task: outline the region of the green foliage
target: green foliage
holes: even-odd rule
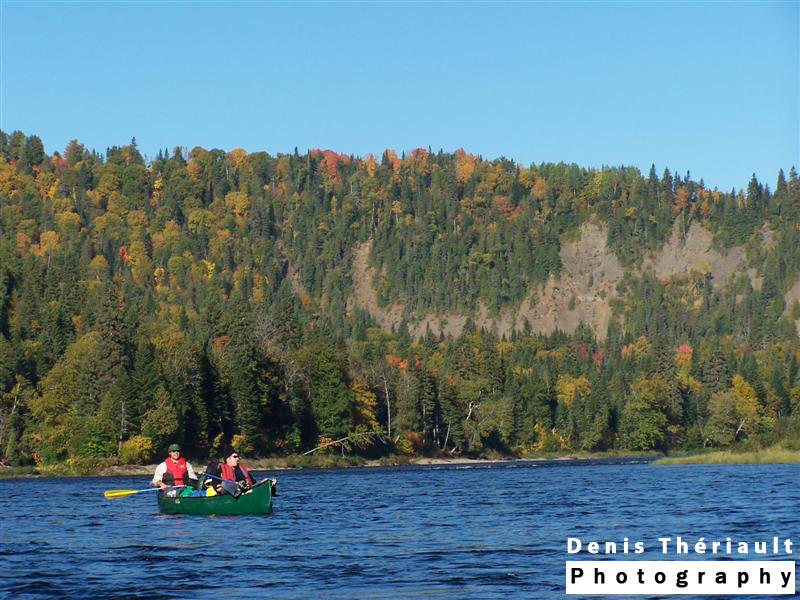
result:
[[[650,450],[663,448],[667,432],[668,414],[671,409],[669,395],[669,384],[662,379],[658,374],[650,378],[641,377],[634,386],[632,399],[626,404],[622,412],[620,427],[620,436],[624,447],[633,450]]]
[[[664,430],[667,422],[666,415],[643,400],[633,400],[626,405],[623,411],[620,426],[620,435],[623,447],[633,450],[651,450],[661,448],[665,435]]]
[[[155,391],[155,399],[154,406],[145,414],[142,429],[143,434],[153,441],[155,449],[164,450],[173,441],[174,437],[180,426],[178,418],[178,413],[167,391],[162,385]]]
[[[39,456],[37,462],[48,463],[64,459],[70,453],[76,453],[81,444],[82,424],[95,416],[98,405],[86,399],[82,383],[91,369],[100,337],[93,331],[79,338],[64,354],[41,382],[41,395],[37,395],[31,400],[30,409],[34,425],[30,431],[35,451]]]
[[[0,456],[6,462],[99,464],[117,454],[143,461],[148,438],[156,455],[177,440],[190,452],[208,453],[239,437],[256,453],[301,452],[318,446],[318,438],[386,431],[381,443],[338,445],[335,451],[452,453],[582,451],[766,444],[792,438],[800,408],[797,320],[800,306],[788,293],[800,277],[800,181],[794,168],[779,174],[775,191],[752,177],[741,192],[722,193],[670,171],[642,173],[631,167],[588,169],[566,164],[518,165],[506,159],[487,160],[462,152],[433,154],[420,148],[400,157],[388,150],[379,161],[317,151],[287,155],[199,149],[162,154],[147,164],[134,144],[110,148],[103,156],[72,140],[63,155],[47,156],[40,138],[16,132],[5,136],[0,157]],[[535,336],[527,319],[507,340],[481,330],[469,319],[461,336],[449,337],[432,324],[422,340],[412,339],[414,319],[425,313],[476,315],[484,305],[490,314],[516,308],[540,284],[561,271],[561,249],[590,218],[608,227],[608,245],[627,269],[612,303],[613,317],[606,333],[579,326],[574,332]],[[703,266],[661,280],[640,265],[674,233],[682,239],[696,223],[712,231],[717,249],[743,244],[759,285],[743,274],[720,282]],[[379,304],[405,306],[400,326],[391,334],[353,302],[353,267],[371,267]]]
[[[313,355],[308,356],[306,366],[308,370],[310,404],[317,434],[332,437],[340,437],[353,429],[353,392],[346,384],[346,376],[332,348],[327,348],[312,349]]]
[[[100,421],[94,417],[89,417],[82,422],[77,438],[77,447],[75,448],[74,455],[80,458],[97,459],[110,456],[115,453],[115,446],[111,437]]]

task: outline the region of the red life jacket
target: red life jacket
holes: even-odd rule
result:
[[[184,483],[188,483],[188,470],[186,466],[186,460],[182,456],[176,464],[169,456],[164,462],[168,473],[172,475],[174,479],[174,485],[183,485]]]
[[[224,479],[236,482],[235,468],[231,467],[225,463],[220,465],[220,475],[222,479]],[[251,483],[254,481],[247,470],[242,464],[237,465],[241,470],[247,481]]]

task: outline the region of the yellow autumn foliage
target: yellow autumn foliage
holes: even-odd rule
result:
[[[651,346],[649,340],[644,336],[640,336],[639,338],[630,344],[626,345],[621,348],[621,357],[629,357],[639,359],[646,355],[650,352]]]
[[[241,191],[227,193],[225,197],[225,203],[226,207],[233,211],[238,218],[244,218],[248,215],[250,208],[250,200],[247,194]]]
[[[74,212],[60,212],[55,217],[56,222],[61,233],[66,236],[75,235],[80,231],[80,216]]]
[[[60,237],[56,231],[49,230],[42,233],[40,237],[39,251],[38,254],[42,255],[48,253],[50,253],[58,249],[59,245]]]
[[[366,383],[356,381],[351,384],[351,389],[354,395],[353,409],[355,425],[365,425],[371,429],[375,429],[379,426],[376,415],[376,410],[377,404],[376,395],[370,391],[369,387]]]
[[[591,393],[591,387],[587,378],[583,376],[576,378],[570,375],[563,374],[558,376],[556,384],[556,394],[559,402],[564,403],[568,408],[576,397],[585,398]]]

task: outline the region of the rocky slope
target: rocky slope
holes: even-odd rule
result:
[[[506,310],[495,316],[489,315],[485,305],[472,317],[476,324],[500,335],[509,335],[514,328],[521,329],[526,318],[535,332],[546,333],[558,329],[572,333],[581,321],[590,324],[600,339],[604,339],[611,314],[610,301],[615,296],[617,284],[625,271],[607,245],[608,230],[605,225],[591,222],[583,224],[578,240],[563,243],[560,252],[563,267],[559,277],[550,277],[546,283],[532,288],[516,310]],[[695,222],[683,237],[676,223],[671,237],[658,252],[646,257],[641,268],[653,271],[658,278],[695,271],[710,271],[718,285],[739,272],[746,272],[757,289],[762,283],[754,270],[746,268],[746,255],[744,246],[732,247],[725,255],[712,247],[713,234]],[[354,291],[349,307],[358,306],[368,311],[385,329],[399,325],[405,308],[401,303],[380,307],[371,282],[375,274],[368,261],[371,241],[356,247],[352,268]],[[460,335],[469,314],[421,314],[408,326],[413,336],[422,335],[428,326],[433,331],[453,335]],[[800,281],[787,294],[787,304],[800,297]],[[771,243],[771,232],[765,227],[761,234],[766,244]]]

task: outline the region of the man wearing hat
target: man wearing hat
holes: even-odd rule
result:
[[[197,479],[192,467],[181,455],[181,451],[180,447],[176,442],[169,446],[169,456],[161,463],[157,467],[152,480],[152,485],[165,489],[173,485],[189,485],[191,480]]]

